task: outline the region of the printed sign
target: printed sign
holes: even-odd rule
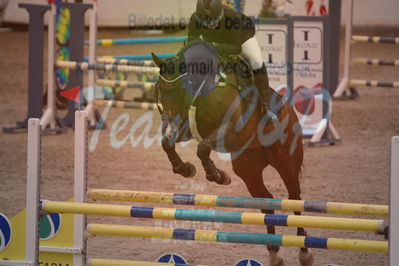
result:
[[[287,64],[288,60],[287,55],[287,25],[283,24],[269,24],[259,24],[257,30],[256,37],[260,45],[263,59],[266,65],[268,73],[270,86],[275,89],[279,87],[288,85]]]

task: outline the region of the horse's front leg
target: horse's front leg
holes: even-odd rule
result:
[[[197,155],[201,161],[204,169],[206,173],[206,177],[208,181],[215,182],[221,185],[228,185],[231,183],[231,179],[227,173],[222,170],[217,168],[214,163],[210,158],[210,154],[212,150],[215,147],[210,143],[212,143],[210,139],[204,139],[198,144],[197,151]]]
[[[196,169],[194,165],[188,162],[183,162],[175,150],[175,142],[171,143],[168,139],[164,137],[162,140],[162,146],[163,150],[167,153],[168,158],[172,165],[172,169],[175,174],[179,174],[183,176],[183,177],[190,178],[196,175]]]

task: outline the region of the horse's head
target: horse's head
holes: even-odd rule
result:
[[[163,106],[159,108],[162,118],[162,135],[173,142],[177,139],[181,124],[185,118],[189,108],[200,97],[205,96],[211,92],[218,84],[218,78],[217,74],[220,62],[213,48],[209,45],[203,42],[195,42],[185,46],[176,57],[166,59],[162,59],[152,53],[153,60],[160,69],[159,78],[155,87],[155,97],[158,104],[158,99]]]
[[[185,86],[187,73],[179,69],[178,57],[174,57],[166,59],[162,59],[154,54],[152,54],[153,60],[160,69],[159,77],[155,87],[155,96],[157,104],[162,117],[162,135],[167,138],[171,142],[175,142],[178,136],[179,129],[185,113],[185,103],[186,93]],[[160,101],[162,107],[158,105]]]

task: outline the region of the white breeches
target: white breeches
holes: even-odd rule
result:
[[[242,51],[241,53],[244,58],[248,61],[253,71],[261,68],[263,64],[262,54],[261,53],[261,49],[257,40],[254,36],[242,44]]]

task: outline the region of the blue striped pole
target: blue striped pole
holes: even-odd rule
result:
[[[183,229],[156,227],[133,226],[101,224],[88,224],[87,229],[87,233],[94,235],[120,236],[129,237],[151,238],[198,241],[234,243],[294,247],[344,250],[388,253],[388,241],[377,241],[350,239],[331,238],[300,236],[295,236],[276,234],[269,234],[238,232],[230,232],[207,230]]]
[[[96,59],[97,63],[108,64],[124,65],[141,66],[154,67],[156,66],[154,62],[151,60],[136,60],[118,59],[102,57],[100,57]]]
[[[42,201],[42,210],[52,213],[59,213],[97,215],[142,218],[177,220],[200,221],[258,225],[281,226],[318,228],[325,229],[352,230],[377,232],[383,234],[386,226],[384,220],[358,219],[327,217],[288,215],[263,214],[259,213],[215,211],[188,209],[161,208],[134,206],[100,204],[69,202]]]
[[[100,56],[97,58],[109,58],[117,59],[136,60],[152,60],[152,55],[150,54],[142,54],[140,55],[126,55],[108,56]],[[157,56],[164,59],[166,58],[170,58],[176,56],[176,53],[165,53],[161,54],[157,54]],[[84,57],[84,62],[88,62],[88,57]]]
[[[361,86],[376,87],[380,87],[395,88],[399,88],[399,82],[389,82],[385,81],[369,80],[359,80],[354,79],[350,80],[350,85],[353,86]]]
[[[57,61],[56,63],[56,67],[59,68],[71,69],[82,70],[88,70],[116,72],[125,72],[142,73],[156,75],[159,73],[159,68],[155,67],[147,67],[133,66],[125,65],[103,64],[91,64],[86,62],[64,61]]]
[[[389,37],[371,36],[365,36],[353,35],[352,38],[353,41],[358,42],[378,43],[384,43],[399,44],[399,37]]]
[[[87,196],[92,200],[114,201],[155,203],[205,206],[212,207],[223,207],[274,210],[309,212],[356,215],[388,217],[388,205],[378,205],[347,203],[335,202],[309,201],[261,198],[241,197],[208,195],[168,193],[120,190],[92,189],[88,191]]]
[[[138,38],[116,39],[106,39],[98,40],[96,41],[96,45],[101,46],[106,46],[125,45],[129,45],[146,44],[150,44],[171,43],[178,43],[183,42],[187,40],[187,36],[173,36],[169,37],[160,37],[142,38]],[[88,41],[86,41],[85,44],[88,45]]]
[[[125,55],[113,56],[113,58],[118,59],[136,60],[152,60],[152,55],[150,54],[146,54],[144,55]],[[172,57],[176,56],[176,53],[166,53],[162,54],[157,54],[158,57],[163,58],[163,59]]]
[[[354,61],[354,63],[359,64],[376,65],[389,66],[399,66],[399,60],[387,60],[371,58],[372,59],[364,58],[356,58]]]
[[[110,106],[108,107],[123,108],[131,109],[148,110],[158,110],[157,104],[153,103],[144,102],[124,101],[102,100],[95,100],[95,105],[99,107]]]

